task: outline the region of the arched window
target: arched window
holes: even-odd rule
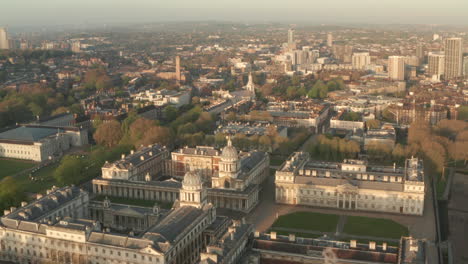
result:
[[[226,188],[230,188],[230,184],[229,181],[226,180],[224,183],[224,187]]]

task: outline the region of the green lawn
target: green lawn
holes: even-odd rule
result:
[[[26,169],[30,168],[36,165],[36,163],[29,161],[10,159],[0,159],[0,179],[1,179],[7,176],[11,176]]]
[[[53,177],[53,173],[59,164],[52,164],[39,170],[32,174],[32,177],[34,177],[34,181],[29,178],[29,174],[24,174],[17,178],[19,184],[25,192],[32,193],[45,193],[45,191],[55,185],[58,185]]]
[[[409,232],[407,228],[391,220],[376,218],[371,218],[355,216],[348,216],[343,232],[350,235],[367,236],[372,236],[377,237],[399,239],[403,236],[408,236]]]
[[[277,220],[273,223],[272,228],[278,227],[300,229],[316,231],[325,232],[335,232],[338,221],[339,216],[335,215],[315,213],[311,212],[296,212],[289,214],[280,216]]]
[[[150,200],[134,199],[129,198],[117,197],[108,196],[108,197],[112,204],[112,202],[120,204],[124,204],[136,206],[148,207],[152,207],[157,203],[160,207],[164,209],[168,209],[172,208],[173,203],[167,202],[162,202]],[[95,197],[94,200],[100,201],[104,200],[106,196],[102,195]]]

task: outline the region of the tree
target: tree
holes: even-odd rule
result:
[[[169,122],[170,122],[174,121],[177,117],[178,112],[176,107],[169,105],[165,107],[163,111],[164,118]]]
[[[112,147],[118,144],[122,137],[122,132],[121,127],[119,122],[115,120],[111,120],[111,121],[104,123],[98,127],[96,131],[93,136],[97,143],[104,146],[108,147]]]
[[[462,105],[464,106],[460,106],[457,110],[458,110],[458,114],[457,119],[460,120],[468,120],[468,105]]]
[[[15,206],[19,204],[26,199],[26,197],[23,191],[19,185],[17,180],[10,176],[8,176],[0,180],[0,209],[6,209],[12,206]]]
[[[79,184],[85,178],[86,165],[82,158],[78,156],[74,156],[66,155],[62,160],[60,164],[54,172],[53,176],[57,181],[61,185]]]
[[[140,144],[146,146],[146,145],[159,144],[167,146],[172,145],[173,141],[173,137],[171,132],[170,129],[163,127],[158,126],[154,126],[147,130],[144,134],[142,140],[138,142]]]

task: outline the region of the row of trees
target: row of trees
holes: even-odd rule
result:
[[[360,145],[355,141],[344,139],[337,137],[333,137],[329,135],[318,135],[315,141],[305,148],[310,154],[313,159],[323,160],[328,161],[341,161],[344,159],[353,158],[357,158],[360,151]]]
[[[309,77],[300,78],[302,77],[296,75],[292,77],[283,77],[279,78],[276,84],[267,84],[263,85],[260,89],[261,93],[266,96],[272,95],[281,97],[285,99],[292,100],[307,96],[310,98],[323,98],[327,97],[328,92],[345,89],[344,81],[340,79],[335,79],[325,82],[321,80],[314,80]]]

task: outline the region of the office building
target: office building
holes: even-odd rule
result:
[[[288,44],[290,45],[295,43],[295,30],[291,28],[291,29],[288,30]]]
[[[332,47],[333,45],[333,37],[332,33],[328,33],[327,36],[327,45],[328,47]]]
[[[6,28],[0,28],[0,50],[3,49],[9,49],[9,42],[8,33]]]
[[[463,60],[463,72],[466,80],[467,78],[468,80],[468,56],[465,56]]]
[[[427,74],[432,78],[437,79],[435,80],[440,80],[440,78],[444,73],[445,61],[445,57],[444,53],[440,52],[430,52],[428,55],[428,69]]]
[[[444,76],[446,80],[448,80],[462,76],[462,67],[463,53],[462,38],[446,38],[445,41],[445,61]]]
[[[413,215],[423,215],[425,194],[425,184],[422,160],[415,158],[407,159],[404,167],[371,165],[367,165],[365,161],[359,160],[345,160],[341,163],[316,161],[311,159],[308,153],[302,152],[295,152],[282,164],[275,177],[276,195],[276,202],[283,204],[301,205],[334,208],[339,209],[395,213]]]
[[[343,63],[351,63],[352,61],[353,51],[353,47],[349,45],[336,44],[332,46],[332,53],[334,58],[337,59]]]
[[[371,58],[368,52],[363,52],[361,53],[354,53],[352,57],[352,64],[354,69],[363,70],[371,63]]]
[[[391,80],[402,81],[405,79],[405,57],[401,56],[390,56],[388,60],[388,75]]]
[[[418,58],[419,62],[419,64],[421,64],[425,62],[425,50],[423,45],[418,45],[416,48],[416,57]]]

